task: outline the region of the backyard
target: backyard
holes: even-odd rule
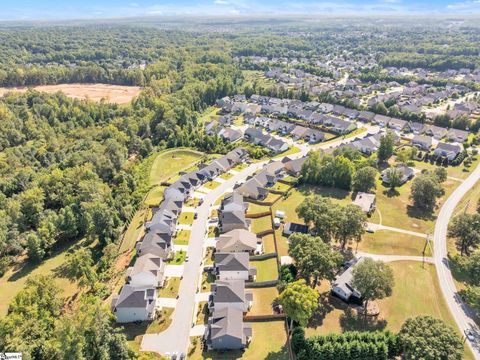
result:
[[[276,258],[270,258],[272,259],[250,261],[250,266],[256,267],[257,271],[256,281],[259,282],[277,280],[278,278],[278,273],[277,262]]]

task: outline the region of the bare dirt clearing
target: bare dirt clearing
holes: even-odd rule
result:
[[[84,99],[88,98],[94,101],[99,101],[102,99],[110,103],[123,104],[130,102],[132,98],[138,95],[142,88],[135,86],[127,86],[103,84],[62,84],[58,85],[48,85],[36,86],[30,87],[36,90],[49,93],[54,93],[58,91],[61,91],[71,98]],[[29,87],[19,87],[17,88],[0,88],[0,96],[12,91],[19,92],[26,92]]]

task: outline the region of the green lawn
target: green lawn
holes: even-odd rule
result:
[[[264,253],[274,253],[275,251],[275,242],[273,233],[265,236],[262,239],[264,251]]]
[[[205,188],[213,190],[214,189],[220,185],[222,185],[218,182],[213,180],[211,181],[210,181],[204,184],[203,187],[205,187]]]
[[[429,315],[442,319],[456,328],[454,320],[449,311],[438,284],[438,279],[434,265],[418,262],[400,261],[389,264],[394,271],[395,285],[391,296],[377,302],[381,311],[378,320],[371,319],[365,323],[363,316],[358,317],[349,306],[337,299],[322,295],[324,310],[316,316],[314,321],[306,331],[307,335],[335,333],[352,330],[369,330],[385,328],[394,332],[398,331],[406,319],[420,315]]]
[[[269,214],[268,216],[260,217],[262,218],[251,219],[251,228],[252,232],[257,233],[268,230],[272,228],[271,218]]]
[[[189,352],[188,358],[194,360],[204,359],[221,360],[233,360],[237,359],[254,360],[268,359],[269,360],[289,360],[287,345],[287,337],[284,320],[252,323],[253,336],[252,341],[244,351],[234,351],[232,350],[223,352],[207,351],[202,352],[200,345],[200,338],[192,341],[196,346],[192,347]]]
[[[214,262],[214,255],[213,257],[215,247],[209,247],[206,249],[205,258],[205,265],[212,265]]]
[[[253,303],[251,308],[248,313],[248,315],[268,315],[273,313],[272,304],[279,294],[277,289],[274,285],[274,287],[260,288],[249,289],[253,295]]]
[[[279,198],[283,196],[278,194],[274,194],[270,192],[269,192],[267,196],[263,201],[266,202],[272,202],[272,203],[276,201]]]
[[[197,207],[199,203],[200,199],[196,198],[190,198],[186,203],[185,201],[185,206],[190,207]]]
[[[178,223],[182,225],[192,225],[194,218],[194,212],[181,212],[178,219]]]
[[[179,230],[177,234],[174,241],[174,244],[179,245],[188,245],[191,232],[190,230]]]
[[[424,238],[387,230],[380,230],[373,233],[365,233],[362,238],[362,240],[358,245],[358,250],[373,254],[396,255],[421,256],[425,248],[426,250],[425,256],[431,256],[430,246],[425,247],[426,243],[426,239]],[[355,251],[356,243],[350,245]],[[433,248],[433,237],[431,240],[431,245]]]
[[[139,209],[134,215],[124,235],[119,251],[122,253],[129,250],[133,248],[136,242],[143,236],[144,230],[144,219],[148,210],[146,209]]]
[[[231,178],[232,176],[233,178],[233,174],[229,173],[230,172],[226,172],[222,174],[219,177],[222,179],[227,180]]]
[[[157,311],[157,313],[156,318],[151,322],[147,328],[146,333],[149,334],[154,334],[159,333],[167,329],[170,325],[172,321],[171,315],[172,316],[174,309],[175,308],[169,308],[165,307],[161,309],[163,310]]]
[[[295,154],[301,151],[301,149],[295,146],[291,146],[289,149],[284,152],[273,157],[273,159],[279,158],[283,158],[283,157]]]
[[[277,182],[272,188],[273,190],[285,192],[290,188],[290,185],[285,184],[283,183]]]
[[[212,226],[210,226],[208,230],[208,234],[207,237],[218,237],[219,235],[219,231],[218,227]]]
[[[158,206],[163,200],[163,196],[165,188],[161,186],[157,186],[150,190],[145,199],[144,203],[148,206]]]
[[[182,250],[178,251],[176,251],[173,258],[167,262],[170,264],[173,265],[180,265],[184,263],[186,256],[186,252]]]
[[[376,195],[377,210],[371,217],[370,222],[376,223],[380,223],[384,225],[424,233],[432,232],[437,212],[444,201],[459,184],[459,182],[452,180],[447,180],[443,185],[445,190],[445,194],[441,199],[437,200],[437,210],[432,214],[426,214],[413,207],[409,196],[410,196],[412,181],[408,181],[407,183],[396,189],[397,193],[393,194],[387,188],[380,184],[380,180],[378,180]]]
[[[166,282],[165,286],[162,288],[158,290],[158,292],[157,296],[160,297],[174,298],[177,296],[181,280],[179,277],[170,277]]]
[[[250,214],[255,214],[267,212],[269,211],[269,206],[255,204],[253,203],[248,203],[248,208],[247,213]]]
[[[61,296],[68,298],[76,294],[80,290],[75,282],[71,282],[60,274],[61,265],[65,263],[68,252],[77,248],[77,245],[59,247],[52,255],[37,266],[26,263],[18,267],[11,267],[0,279],[0,317],[6,315],[10,303],[19,291],[23,289],[28,278],[39,275],[53,276],[55,284],[61,289]]]
[[[154,160],[150,173],[150,182],[152,185],[161,183],[179,172],[188,168],[200,160],[203,155],[201,152],[188,149],[173,149],[175,150],[170,150],[160,153]]]
[[[206,302],[199,302],[198,307],[197,315],[196,320],[196,324],[199,325],[206,325],[208,322],[209,311],[208,308],[208,303]]]
[[[463,163],[458,166],[448,166],[447,169],[448,176],[461,179],[464,179],[468,177],[473,169],[479,164],[480,160],[480,156],[476,155],[473,160],[469,168],[464,167]],[[423,169],[432,170],[437,166],[429,162],[415,161],[415,168],[422,170]]]
[[[278,273],[277,262],[276,258],[271,258],[273,259],[262,260],[250,261],[250,266],[256,267],[257,271],[256,281],[258,282],[269,281],[278,279]]]
[[[215,281],[215,275],[214,275],[210,272],[205,272],[205,270],[202,274],[202,278],[201,289],[202,292],[206,292],[211,291],[211,283],[212,285]]]

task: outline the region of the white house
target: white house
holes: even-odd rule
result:
[[[217,275],[217,280],[245,280],[243,281],[255,280],[256,274],[256,268],[249,266],[249,253],[245,252],[235,252],[231,253],[225,252],[223,253],[215,253],[215,268]]]
[[[146,321],[153,320],[155,316],[155,308],[157,295],[155,288],[142,286],[127,285],[123,286],[119,295],[115,296],[112,300],[111,308],[115,315],[117,323],[126,323],[138,321]]]

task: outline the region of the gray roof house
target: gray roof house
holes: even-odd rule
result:
[[[427,128],[425,124],[417,122],[409,122],[407,125],[406,130],[412,132],[413,134],[420,135],[424,133],[426,129]]]
[[[423,150],[428,150],[431,148],[433,139],[429,136],[418,135],[414,135],[412,139],[412,145],[417,147]]]
[[[136,246],[137,254],[142,255],[146,254],[150,254],[155,255],[163,259],[169,258],[171,251],[172,234],[167,233],[159,231],[148,231],[145,235],[142,240],[137,243]]]
[[[376,114],[373,119],[373,123],[374,123],[380,126],[380,127],[384,127],[388,126],[389,121],[390,123],[391,118],[387,116],[379,114]]]
[[[127,285],[129,284],[123,286],[119,294],[119,295],[113,297],[111,305],[111,309],[115,315],[117,323],[128,323],[138,321],[146,321],[153,320],[155,316],[155,308],[157,295],[155,287]]]
[[[373,121],[374,117],[375,117],[375,113],[368,111],[361,111],[358,116],[358,119],[363,122],[369,122]]]
[[[245,313],[249,310],[253,302],[253,296],[251,292],[245,292],[245,282],[242,280],[231,280],[225,281],[217,280],[212,286],[212,295],[210,296],[209,307],[210,312],[222,310],[227,307],[233,307]]]
[[[345,120],[333,117],[329,117],[324,121],[324,125],[330,127],[332,131],[338,134],[345,134],[350,132],[356,129],[356,124],[352,122]]]
[[[406,166],[401,165],[394,168],[388,168],[381,172],[381,178],[383,183],[388,184],[390,183],[390,173],[395,170],[400,172],[401,178],[401,183],[403,184],[412,178],[413,178],[414,174],[414,169]]]
[[[234,142],[240,140],[243,136],[243,132],[240,130],[234,129],[229,127],[227,128],[222,128],[218,131],[218,135],[223,140],[229,142]]]
[[[434,155],[441,157],[447,158],[450,161],[454,160],[460,153],[462,150],[460,145],[447,143],[439,142],[436,149],[434,151]]]
[[[388,123],[388,127],[395,130],[399,131],[403,131],[406,126],[408,122],[404,120],[396,118],[391,118],[389,122]]]
[[[462,143],[466,141],[467,141],[469,133],[468,132],[468,131],[457,129],[452,128],[448,131],[447,135],[447,139],[448,139],[451,141]]]
[[[163,286],[164,280],[165,263],[163,261],[161,257],[148,253],[137,258],[133,266],[127,269],[126,279],[129,284],[136,286],[140,286],[159,287]]]
[[[217,280],[233,280],[254,281],[256,277],[256,267],[249,267],[249,259],[250,255],[246,252],[216,252],[214,256],[215,262],[214,268],[217,276]]]
[[[233,307],[226,307],[222,309],[214,311],[210,318],[209,318],[206,342],[209,349],[216,350],[225,350],[242,349],[248,346],[253,336],[253,332],[251,324],[243,322],[243,315],[242,311]]]
[[[364,212],[367,214],[371,214],[375,211],[376,203],[376,198],[375,194],[366,193],[362,192],[358,192],[354,200],[353,204],[359,206],[362,210]]]
[[[428,125],[425,131],[425,134],[433,137],[438,140],[442,139],[447,134],[448,130],[442,127],[440,127],[433,125]]]
[[[256,253],[258,254],[263,252],[263,247],[262,240],[253,233],[245,229],[235,229],[221,235],[216,243],[216,252],[246,252],[251,254]]]
[[[281,161],[284,163],[284,166],[287,173],[293,176],[299,176],[303,165],[307,159],[308,158],[304,157],[292,160],[290,158],[286,157]]]

